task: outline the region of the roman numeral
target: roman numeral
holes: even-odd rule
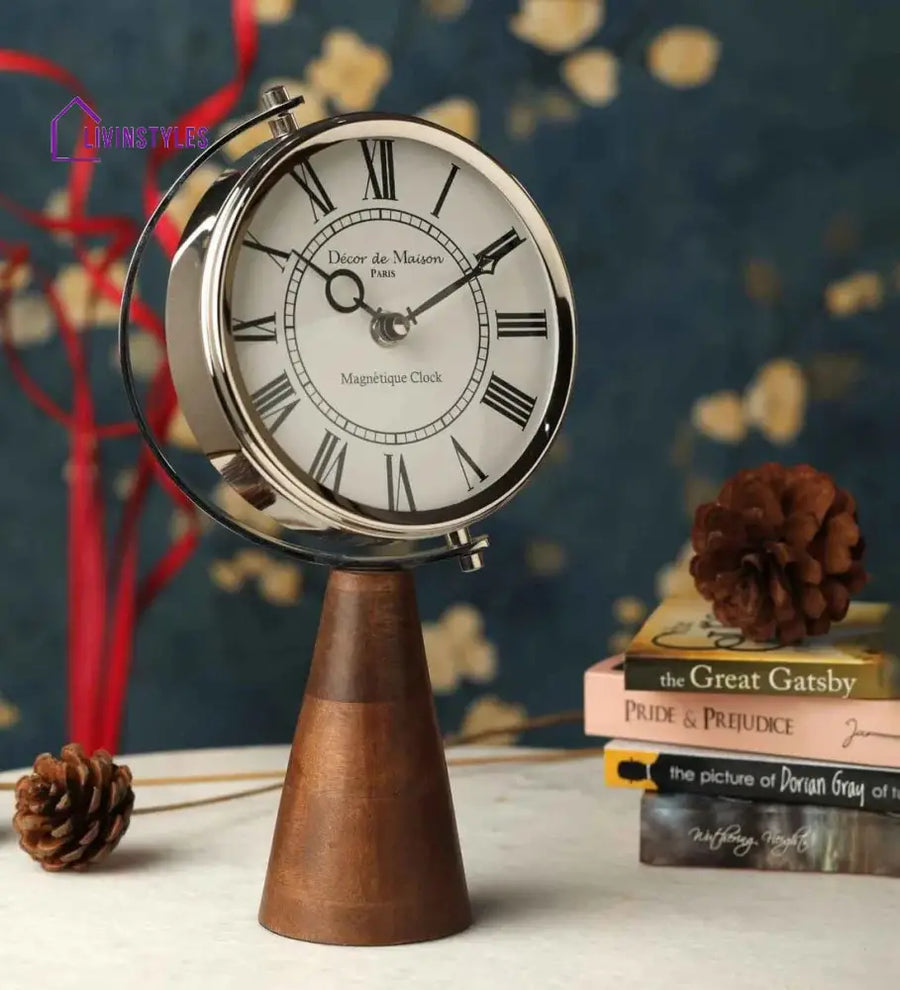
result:
[[[393,139],[377,139],[373,141],[359,140],[361,145],[367,169],[367,182],[364,197],[368,201],[370,189],[373,199],[396,200],[393,148]]]
[[[493,274],[500,260],[525,241],[519,236],[514,228],[510,228],[505,234],[475,254],[477,266],[484,273]]]
[[[270,432],[274,434],[281,424],[299,403],[294,387],[286,373],[282,373],[264,386],[251,394],[251,400]]]
[[[282,251],[278,249],[262,244],[256,237],[248,232],[245,236],[243,243],[245,247],[265,253],[278,267],[281,271],[285,271],[286,263],[290,256],[289,252]]]
[[[502,313],[496,310],[495,314],[498,338],[507,337],[547,337],[548,332],[546,311],[534,312],[514,312]]]
[[[394,468],[394,454],[385,454],[388,492],[388,511],[399,511],[404,494],[409,511],[416,511],[413,494],[403,454],[398,457],[396,474]]]
[[[432,212],[433,216],[438,217],[456,176],[460,169],[458,165],[452,164],[449,174],[441,191],[436,204]]]
[[[346,440],[338,450],[339,438],[327,429],[310,468],[310,473],[314,480],[324,485],[329,486],[329,477],[334,476],[329,487],[336,496],[339,492],[347,449]]]
[[[334,205],[321,182],[317,174],[308,160],[303,160],[290,173],[297,182],[306,193],[310,201],[314,222],[318,222],[320,216],[325,216],[334,210]]]
[[[512,385],[493,372],[481,401],[519,426],[524,430],[536,403],[536,397],[530,396]]]
[[[475,486],[470,477],[470,470],[477,478],[479,483],[485,481],[487,476],[474,461],[452,434],[451,439],[453,447],[467,486],[468,490],[472,491]]]
[[[231,323],[231,333],[234,340],[241,341],[259,341],[276,342],[277,337],[276,326],[276,317],[274,313],[271,316],[242,321],[234,319]]]

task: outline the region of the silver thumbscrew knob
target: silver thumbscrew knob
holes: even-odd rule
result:
[[[291,111],[285,111],[269,119],[268,124],[273,137],[277,139],[286,136],[299,130],[299,126]],[[264,91],[261,97],[262,106],[266,109],[273,109],[287,102],[291,99],[284,85],[276,85]]]
[[[471,551],[458,556],[459,565],[462,571],[467,573],[480,570],[484,565],[483,554],[479,551]],[[471,542],[469,529],[463,528],[447,534],[446,539],[449,546],[454,547],[461,547]]]

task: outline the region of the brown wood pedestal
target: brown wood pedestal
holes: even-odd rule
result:
[[[316,942],[352,945],[382,945],[430,940],[457,933],[470,925],[471,915],[444,756],[425,658],[412,573],[333,571],[329,578],[310,674],[296,730],[277,819],[259,915],[260,924],[281,935]]]

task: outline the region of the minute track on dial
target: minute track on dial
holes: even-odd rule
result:
[[[397,303],[416,290],[424,296],[432,286],[470,272],[475,261],[474,252],[465,251],[426,216],[391,206],[363,206],[313,230],[309,242],[297,244],[293,262],[289,267],[284,306],[285,343],[300,386],[336,432],[348,437],[399,448],[428,439],[453,424],[476,399],[487,369],[491,335],[491,315],[481,285],[474,279],[439,312],[457,316],[461,335],[425,335],[404,345],[408,324]],[[306,275],[305,258],[324,270],[344,265],[358,273],[375,299],[366,300],[383,311],[369,320],[370,334],[352,334],[353,317],[346,321],[350,332],[342,332],[321,292],[322,276]],[[349,305],[350,297],[359,295],[350,283],[337,280],[335,294]],[[495,240],[497,230],[508,230],[510,221],[489,226],[477,244]],[[364,489],[360,455],[353,456],[353,485]],[[425,481],[411,475],[417,505]],[[375,351],[365,337],[372,336],[377,344],[397,345]],[[298,463],[309,464],[316,452],[309,449]],[[473,441],[461,438],[469,449],[478,450]],[[410,472],[417,470],[407,451]],[[345,475],[341,494],[351,484]],[[478,465],[491,472],[491,464]]]

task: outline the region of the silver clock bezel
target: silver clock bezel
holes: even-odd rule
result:
[[[547,223],[528,193],[502,165],[473,143],[429,121],[393,115],[362,114],[326,120],[276,142],[235,179],[195,235],[190,255],[190,282],[199,284],[199,309],[194,309],[194,327],[199,316],[202,349],[178,346],[172,333],[168,333],[173,376],[184,413],[208,456],[222,473],[253,505],[288,525],[349,532],[379,539],[428,539],[468,527],[499,509],[525,485],[544,458],[560,426],[571,393],[575,356],[575,317],[571,286],[562,256]],[[556,375],[541,426],[513,466],[477,496],[436,511],[396,512],[365,507],[335,496],[316,482],[280,448],[261,422],[238,373],[234,343],[228,330],[230,283],[237,246],[253,216],[256,206],[296,158],[337,141],[391,138],[424,142],[455,157],[484,176],[518,213],[540,253],[554,294],[558,332]],[[171,280],[166,323],[187,332],[191,321],[184,309],[191,301],[173,297]]]

